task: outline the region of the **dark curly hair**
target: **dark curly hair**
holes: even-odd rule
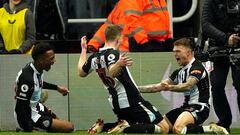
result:
[[[39,56],[40,56],[50,50],[53,50],[54,51],[53,47],[48,43],[46,42],[40,42],[38,43],[34,46],[34,47],[32,51],[32,56],[33,60],[37,60]]]

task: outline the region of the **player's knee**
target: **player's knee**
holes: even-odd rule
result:
[[[173,133],[177,134],[181,134],[182,130],[183,130],[184,126],[177,124],[178,125],[174,125],[173,128]]]
[[[161,132],[165,134],[167,134],[168,133],[170,128],[168,124],[165,120],[163,120],[157,125],[161,128]]]
[[[68,132],[69,133],[74,131],[74,125],[71,123],[69,123],[66,127],[66,132]]]
[[[167,134],[169,131],[169,126],[165,125],[163,126],[161,126],[162,133]]]

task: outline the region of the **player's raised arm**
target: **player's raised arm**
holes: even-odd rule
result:
[[[87,59],[87,41],[86,36],[83,36],[81,39],[81,46],[82,48],[78,64],[78,74],[80,77],[84,77],[88,75],[88,73],[84,72],[84,70],[82,68],[85,63],[86,63]]]

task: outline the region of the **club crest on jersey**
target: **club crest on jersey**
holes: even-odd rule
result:
[[[191,71],[191,74],[201,74],[201,71],[199,70],[195,70]]]
[[[23,92],[27,92],[29,89],[28,85],[24,84],[21,86],[21,91]]]
[[[49,120],[45,120],[44,122],[43,120],[43,124],[46,128],[50,126],[50,121]]]

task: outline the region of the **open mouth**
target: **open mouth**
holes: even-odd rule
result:
[[[181,58],[176,58],[177,61],[181,60],[179,59]]]

